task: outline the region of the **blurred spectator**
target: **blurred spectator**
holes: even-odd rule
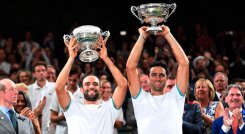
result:
[[[33,83],[33,79],[32,75],[28,70],[24,69],[20,69],[17,74],[17,83],[23,83],[27,85],[27,86]]]
[[[57,75],[56,72],[57,74],[55,67],[52,65],[47,65],[47,80],[50,82],[55,82],[57,77]]]
[[[210,134],[211,132],[212,125],[213,121],[219,117],[223,115],[224,109],[222,103],[218,101],[213,101],[213,100],[215,96],[215,91],[212,83],[207,79],[199,79],[195,84],[195,96],[197,101],[194,101],[194,104],[198,104],[200,106],[202,118],[204,122],[204,126],[206,130],[207,134]]]
[[[9,75],[10,73],[11,68],[11,64],[6,61],[6,57],[5,50],[2,48],[0,48],[0,75]]]

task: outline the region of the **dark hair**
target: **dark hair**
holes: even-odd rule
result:
[[[32,108],[31,102],[29,98],[29,97],[26,93],[22,91],[18,91],[19,96],[20,95],[23,95],[26,105],[26,107],[30,108],[31,110]]]
[[[35,72],[35,67],[38,66],[42,65],[45,66],[46,70],[47,69],[47,65],[46,62],[42,61],[37,61],[32,67],[32,72]]]
[[[238,82],[245,82],[245,79],[239,78],[233,78],[231,81],[232,84],[236,84]]]
[[[244,96],[243,91],[243,89],[240,85],[236,84],[231,84],[227,86],[226,95],[227,97],[228,95],[228,94],[231,88],[236,88],[241,92],[242,96]]]
[[[76,65],[73,65],[69,74],[69,77],[71,75],[78,74],[79,77],[81,73],[81,70],[80,66]]]
[[[154,67],[161,67],[165,69],[167,76],[168,74],[168,68],[166,64],[167,63],[165,63],[162,61],[155,61],[149,65],[149,72],[151,68]]]

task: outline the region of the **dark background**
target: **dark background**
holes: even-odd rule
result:
[[[171,28],[178,25],[182,25],[186,27],[186,29],[191,30],[196,22],[204,24],[209,28],[211,32],[217,32],[222,29],[240,30],[244,30],[245,27],[244,6],[241,2],[231,1],[199,0],[194,1],[186,0],[172,1],[174,0],[151,0],[153,1],[145,0],[109,0],[113,2],[106,1],[80,0],[0,0],[0,32],[4,33],[7,36],[13,36],[19,40],[24,39],[24,32],[28,30],[32,31],[36,40],[41,40],[45,33],[51,31],[53,32],[62,39],[62,34],[68,34],[76,26],[89,24],[98,26],[104,31],[109,30],[111,33],[111,37],[118,35],[120,30],[126,30],[128,34],[137,33],[137,29],[142,25],[138,19],[131,14],[130,7],[133,6],[139,6],[140,4],[151,3],[168,3],[166,4],[176,3],[177,5],[176,11],[171,15],[166,23]]]

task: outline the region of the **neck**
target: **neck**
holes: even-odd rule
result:
[[[98,104],[98,100],[94,101],[92,101],[84,100],[84,104]]]
[[[46,80],[40,80],[42,81],[37,81],[37,85],[42,88],[44,88],[42,87],[46,84]]]
[[[154,96],[164,95],[163,94],[165,93],[163,91],[159,91],[151,90],[151,94]]]

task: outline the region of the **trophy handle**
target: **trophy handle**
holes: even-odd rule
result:
[[[139,12],[138,11],[138,8],[134,6],[131,6],[131,11],[134,16],[140,20],[143,25],[144,21],[144,20],[140,18],[140,17],[136,15],[135,11]]]
[[[176,3],[175,3],[168,5],[168,9],[171,9],[171,12],[167,15],[166,16],[164,21],[166,22],[167,18],[174,12],[175,12],[176,8]]]
[[[69,43],[71,38],[74,36],[70,35],[66,35],[66,33],[63,37],[64,41],[67,43]]]
[[[108,31],[106,31],[102,33],[102,36],[106,37],[104,39],[104,40],[106,43],[110,35],[110,32]]]

